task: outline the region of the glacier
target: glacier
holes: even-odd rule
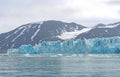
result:
[[[10,54],[119,54],[120,52],[120,37],[113,37],[109,38],[102,38],[86,39],[71,40],[61,41],[44,41],[41,43],[37,45],[33,46],[29,44],[30,45],[23,45],[21,46],[17,49],[8,49],[7,53]]]

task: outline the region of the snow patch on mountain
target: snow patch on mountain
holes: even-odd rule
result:
[[[24,28],[18,36],[11,41],[13,42],[19,37],[23,34],[24,34],[25,29],[26,31],[26,26],[24,26]]]
[[[40,30],[40,27],[33,35],[31,38],[32,42],[33,40]]]
[[[63,40],[72,39],[76,37],[80,34],[90,31],[92,28],[85,28],[81,30],[77,30],[73,32],[65,32],[60,35],[56,36],[59,38]]]
[[[114,28],[120,25],[120,24],[107,24],[109,25],[102,26],[98,26],[98,28]]]
[[[35,37],[35,35],[36,37],[39,31],[40,31],[41,25],[42,24],[44,23],[41,21],[39,27],[38,25],[38,29],[36,31],[33,35],[32,37],[31,35],[31,39],[33,42],[33,40]]]

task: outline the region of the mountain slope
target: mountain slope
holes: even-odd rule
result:
[[[94,27],[93,26],[93,30],[92,28],[89,32],[81,34],[76,37],[76,39],[82,39],[86,38],[87,39],[99,37],[97,38],[108,37],[120,36],[120,22],[118,22],[116,23],[106,25],[102,24],[99,24]]]
[[[75,23],[67,23],[59,21],[50,20],[48,21],[38,22],[26,24],[19,27],[14,30],[11,31],[6,33],[0,34],[0,48],[1,52],[3,52],[10,48],[17,48],[22,45],[25,44],[30,44],[34,45],[40,43],[42,41],[48,41],[63,40],[57,36],[59,36],[64,33],[68,32],[72,32],[83,29],[83,28],[87,28],[81,25],[79,25]]]

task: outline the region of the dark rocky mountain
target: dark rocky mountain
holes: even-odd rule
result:
[[[38,22],[30,23],[23,25],[17,28],[16,29],[9,32],[4,33],[0,34],[0,52],[5,52],[7,49],[12,48],[17,48],[22,45],[26,44],[30,44],[34,45],[40,43],[42,41],[51,41],[60,40],[60,38],[56,37],[59,35],[65,32],[73,32],[77,30],[80,30],[86,27],[83,26],[78,24],[71,22],[73,23],[67,23],[59,21],[50,20],[48,21]]]
[[[0,52],[6,52],[7,49],[12,48],[16,48],[20,47],[20,46],[25,44],[29,44],[33,45],[41,43],[43,41],[54,41],[59,40],[76,39],[89,39],[94,38],[109,37],[120,36],[120,22],[115,23],[106,25],[101,23],[95,26],[96,27],[88,28],[83,26],[72,22],[72,23],[61,22],[61,21],[50,20],[48,21],[38,22],[30,23],[23,25],[9,32],[4,33],[0,34]]]

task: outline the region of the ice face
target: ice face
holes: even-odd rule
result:
[[[40,44],[35,46],[29,45],[23,45],[16,50],[17,49],[10,49],[8,50],[8,54],[13,54],[11,53],[16,54],[39,54],[46,53],[61,54],[116,54],[120,53],[120,37],[114,37],[110,38],[99,38],[89,39],[79,40],[81,39],[77,40],[69,40],[61,42],[62,41],[55,41],[47,42],[45,41]]]
[[[19,49],[18,53],[21,54],[37,54],[37,50],[36,52],[32,45],[22,45]]]

